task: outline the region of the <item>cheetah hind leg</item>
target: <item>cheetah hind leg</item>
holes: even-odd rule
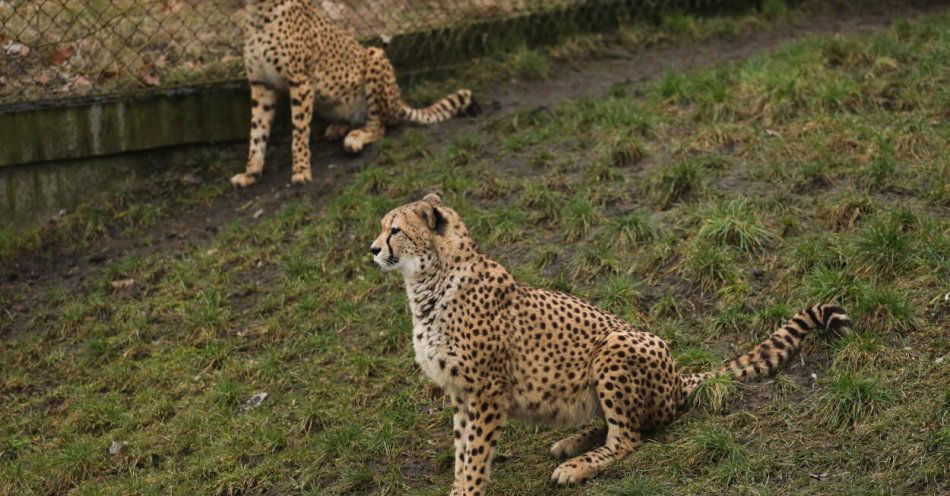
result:
[[[596,357],[592,365],[593,376],[599,378],[595,385],[607,425],[606,441],[604,445],[569,459],[557,467],[550,478],[557,485],[577,484],[589,480],[610,464],[625,457],[639,445],[642,439],[640,431],[644,413],[642,399],[638,397],[638,391],[630,387],[639,376],[638,372],[623,355],[617,356],[619,350],[626,351],[627,358],[635,355],[635,350],[631,349],[630,341],[620,334],[616,334],[609,337],[600,355]],[[612,345],[620,345],[615,349]]]
[[[341,123],[332,123],[326,127],[324,134],[324,138],[329,141],[338,141],[343,139],[351,130],[351,126]]]
[[[345,137],[343,146],[345,151],[352,154],[359,154],[365,146],[381,139],[384,134],[382,123],[377,120],[376,122],[369,122],[362,128],[352,130]]]
[[[553,444],[550,450],[551,455],[558,458],[572,457],[585,452],[596,446],[604,444],[607,431],[607,427],[603,425],[595,425],[587,428],[563,439]]]
[[[351,130],[344,139],[344,148],[348,153],[357,154],[367,145],[377,141],[385,135],[385,128],[382,121],[384,109],[391,98],[387,98],[387,91],[391,93],[398,90],[393,68],[381,49],[373,47],[366,50],[366,61],[367,65],[365,95],[366,93],[367,119],[366,124],[360,128]]]

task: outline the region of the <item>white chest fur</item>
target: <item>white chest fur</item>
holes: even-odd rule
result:
[[[407,292],[413,317],[413,331],[412,336],[415,359],[426,376],[442,388],[449,390],[455,390],[461,378],[457,357],[450,338],[442,325],[438,315],[441,306],[437,303],[432,305],[431,313],[420,319],[419,301],[424,302],[431,298],[419,298],[420,295],[410,288]],[[438,302],[451,301],[455,291],[449,290],[435,296]]]
[[[425,329],[421,324],[416,324],[413,331],[413,342],[416,361],[425,375],[442,388],[450,388],[458,374],[455,362],[449,354],[449,348],[446,342],[445,335],[440,332],[435,325]],[[416,336],[423,336],[419,340]],[[452,370],[456,370],[453,376]]]

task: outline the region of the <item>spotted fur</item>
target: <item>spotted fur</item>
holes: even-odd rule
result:
[[[798,313],[765,340],[750,351],[731,360],[715,371],[682,375],[680,405],[684,404],[688,398],[703,381],[713,376],[730,375],[735,379],[741,381],[750,381],[773,374],[785,366],[789,360],[801,347],[801,343],[807,334],[819,327],[836,332],[851,325],[850,317],[842,307],[828,304],[817,304]]]
[[[610,463],[625,456],[641,443],[641,433],[668,424],[697,385],[710,375],[728,373],[747,381],[777,371],[799,347],[806,333],[818,326],[837,328],[850,324],[846,312],[835,305],[816,305],[800,313],[761,344],[712,373],[680,375],[665,341],[573,296],[520,284],[500,265],[478,251],[459,215],[431,193],[422,200],[392,210],[381,220],[382,231],[370,248],[375,262],[385,270],[399,270],[403,276],[413,320],[413,344],[416,360],[425,374],[448,393],[454,408],[455,470],[452,496],[483,496],[489,475],[489,459],[506,419],[518,417],[556,426],[578,425],[595,419],[603,421],[552,445],[551,454],[567,458],[551,475],[556,484],[573,484],[589,479]]]
[[[266,147],[274,115],[278,91],[289,91],[293,129],[293,184],[311,182],[309,138],[313,111],[332,122],[325,131],[326,139],[343,140],[344,150],[357,154],[367,145],[381,139],[385,132],[385,126],[401,122],[432,124],[443,121],[462,112],[475,113],[478,109],[469,90],[461,89],[424,109],[414,109],[403,101],[392,66],[381,48],[364,47],[350,35],[323,15],[311,0],[248,0],[244,58],[251,91],[252,111],[249,154],[246,171],[231,178],[233,185],[244,187],[254,184],[263,170]]]

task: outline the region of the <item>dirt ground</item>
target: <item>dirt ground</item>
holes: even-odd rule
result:
[[[15,295],[9,312],[18,317],[14,321],[25,322],[32,309],[32,298],[52,282],[66,280],[79,287],[98,277],[105,262],[130,255],[178,251],[199,246],[211,239],[218,228],[236,218],[250,216],[261,210],[264,218],[290,199],[307,198],[317,206],[365,165],[375,159],[376,152],[372,147],[357,157],[347,156],[339,145],[316,140],[312,143],[314,183],[304,188],[289,187],[289,143],[279,138],[269,151],[268,165],[260,183],[247,190],[235,190],[219,196],[206,204],[191,208],[151,228],[149,246],[138,246],[138,237],[123,236],[118,232],[109,232],[88,249],[78,250],[68,244],[55,244],[45,247],[42,254],[25,253],[0,267],[0,290]],[[770,50],[784,43],[807,36],[834,33],[847,34],[865,32],[887,26],[897,17],[910,18],[934,10],[938,6],[920,6],[897,11],[816,14],[790,22],[783,26],[734,39],[721,39],[644,49],[632,53],[619,47],[610,57],[595,60],[560,62],[551,71],[552,77],[542,81],[507,81],[490,84],[476,95],[486,112],[474,119],[460,118],[434,127],[418,129],[438,147],[444,146],[450,138],[482,120],[505,116],[524,109],[549,107],[563,101],[600,95],[616,84],[648,81],[668,70],[690,70],[719,62],[739,59]],[[233,163],[233,171],[242,170],[245,144],[221,145],[218,152]],[[386,139],[398,139],[405,128],[390,129]],[[202,181],[226,181],[227,177],[210,177],[198,170]],[[15,324],[12,329],[0,330],[0,336],[19,327]],[[185,170],[177,169],[175,174],[188,174]],[[148,187],[141,193],[149,195]]]

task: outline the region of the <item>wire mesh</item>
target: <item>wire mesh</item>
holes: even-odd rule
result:
[[[209,83],[242,78],[243,72],[241,53],[245,0],[0,0],[0,105],[109,94],[150,88]],[[389,56],[404,62],[414,60],[417,66],[436,66],[450,59],[439,55],[452,45],[490,45],[491,32],[475,35],[464,27],[488,20],[526,20],[519,26],[540,37],[557,23],[570,22],[591,26],[613,22],[621,10],[648,15],[662,8],[689,8],[717,3],[715,0],[312,0],[323,13],[361,39],[405,35]],[[281,0],[246,0],[250,2]]]

